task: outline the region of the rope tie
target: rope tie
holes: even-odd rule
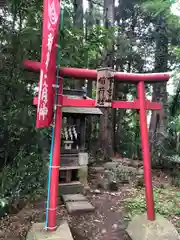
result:
[[[60,168],[60,166],[49,166],[49,168],[55,169]]]

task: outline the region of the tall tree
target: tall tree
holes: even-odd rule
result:
[[[87,36],[86,40],[87,40],[89,32],[89,31],[91,32],[93,28],[94,21],[93,14],[93,9],[94,9],[92,0],[89,0],[88,2],[89,6],[88,7],[89,9],[86,21],[86,38]],[[87,92],[89,97],[92,98],[92,81],[90,80],[88,80],[87,87]],[[89,55],[87,50],[87,67],[89,67]]]
[[[94,19],[93,12],[94,6],[92,0],[89,0],[88,3],[88,10],[86,16],[86,42],[88,42],[88,37],[93,30]],[[87,120],[87,128],[88,136],[89,136],[87,140],[87,145],[89,150],[91,148],[92,136],[92,116],[89,116]],[[88,80],[87,85],[87,93],[88,97],[92,98],[92,92],[93,82],[90,80]],[[89,52],[87,49],[87,68],[89,68]]]
[[[168,115],[167,94],[167,84],[168,83],[164,82],[162,83],[158,83],[153,85],[152,101],[161,102],[163,107],[162,111],[158,112],[159,111],[153,111],[151,117],[150,125],[149,130],[149,136],[152,149],[153,151],[153,146],[155,147],[157,144],[157,142],[162,142],[166,135],[167,131],[167,123],[168,123],[167,119]],[[166,23],[162,17],[158,17],[156,31],[156,41],[155,62],[155,66],[154,71],[157,72],[167,72],[168,70],[168,41],[167,28]]]
[[[83,35],[84,35],[84,29],[83,22],[84,18],[83,13],[83,0],[74,0],[74,26],[76,31]],[[81,89],[84,84],[84,81],[80,80],[76,80],[78,81],[75,81],[75,88],[77,89]]]
[[[83,0],[74,0],[74,24],[75,28],[77,28],[82,30],[83,28]]]
[[[114,133],[113,129],[113,113],[111,108],[105,108],[103,109],[102,110],[103,114],[100,118],[100,144],[102,151],[104,160],[105,159],[107,159],[113,155],[113,138],[114,140],[113,133]],[[104,25],[106,29],[107,29],[111,28],[114,24],[114,0],[104,0]],[[114,68],[113,64],[114,56],[114,52],[113,54],[114,48],[112,41],[109,47],[110,48],[105,49],[105,53],[103,61],[103,66],[106,67],[110,67]]]

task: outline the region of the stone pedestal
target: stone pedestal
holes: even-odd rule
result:
[[[79,170],[79,180],[81,183],[81,185],[82,183],[84,187],[88,187],[88,179],[87,181],[88,177],[88,166],[82,166]]]
[[[79,158],[78,162],[81,167],[80,167],[78,175],[79,175],[79,180],[84,187],[88,187],[88,179],[87,181],[88,175],[88,153],[82,152],[78,154],[80,155],[79,156],[78,160]]]
[[[173,224],[163,217],[157,214],[156,219],[155,221],[148,221],[147,218],[147,214],[141,214],[143,215],[136,216],[130,223],[127,229],[127,233],[128,233],[132,240],[180,240],[180,237],[177,231],[173,225]]]
[[[63,221],[57,229],[57,230],[53,232],[49,232],[45,230],[44,229],[45,223],[36,223],[32,225],[32,227],[27,235],[26,240],[73,240],[72,234],[71,233],[67,222],[65,221]]]
[[[79,152],[79,165],[82,166],[87,166],[88,164],[88,153],[81,152],[80,154]]]

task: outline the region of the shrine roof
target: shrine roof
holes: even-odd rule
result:
[[[63,113],[72,113],[77,114],[92,115],[102,115],[102,113],[100,109],[98,108],[84,108],[80,107],[82,108],[78,107],[63,107]]]
[[[103,114],[101,110],[98,108],[91,108],[75,107],[63,107],[62,109],[63,113],[72,113],[77,114],[92,115],[101,115]],[[69,98],[74,99],[85,99],[81,96],[73,95],[65,95]],[[86,97],[86,99],[90,99],[92,98]]]

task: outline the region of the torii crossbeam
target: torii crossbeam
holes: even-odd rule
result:
[[[59,179],[60,157],[61,132],[62,118],[62,106],[71,107],[71,106],[82,107],[105,107],[131,109],[138,109],[140,116],[140,125],[142,149],[144,168],[144,177],[146,193],[147,215],[149,220],[155,220],[155,216],[153,194],[151,170],[151,165],[150,152],[148,138],[147,117],[146,110],[161,110],[161,104],[156,102],[151,102],[146,99],[145,92],[145,83],[154,83],[168,81],[170,77],[168,73],[144,74],[139,74],[116,72],[116,73],[108,69],[102,71],[74,68],[61,68],[58,72],[60,81],[56,87],[58,87],[58,100],[55,104],[53,100],[54,93],[54,86],[56,78],[56,55],[57,33],[60,12],[59,1],[57,0],[44,0],[43,41],[41,59],[41,63],[33,61],[27,60],[24,62],[25,68],[35,71],[40,71],[39,97],[34,99],[34,104],[37,104],[37,127],[48,127],[52,123],[53,117],[53,109],[56,108],[55,129],[54,144],[53,155],[51,179],[50,188],[50,196],[48,212],[48,224],[47,229],[50,231],[56,231],[56,214],[58,194],[58,183]],[[66,77],[76,79],[81,80],[79,79],[97,80],[97,96],[96,100],[82,100],[68,99],[68,97],[64,96],[62,91],[63,87],[63,78]],[[134,84],[137,86],[138,94],[138,98],[131,102],[125,101],[113,101],[112,96],[113,86],[114,80],[121,82]]]

